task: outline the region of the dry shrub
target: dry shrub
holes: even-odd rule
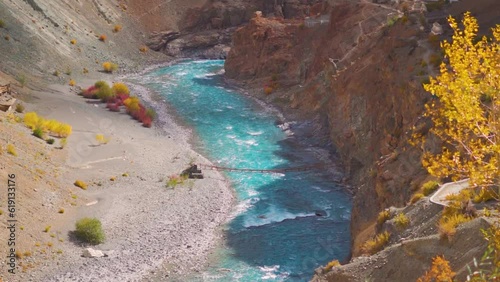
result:
[[[147,46],[144,45],[139,48],[140,52],[145,53],[149,50]]]
[[[435,181],[428,181],[422,185],[422,193],[426,196],[427,196],[434,192],[439,186],[439,182]]]
[[[448,261],[442,256],[437,256],[433,258],[431,269],[424,274],[424,275],[417,280],[417,282],[433,282],[437,281],[442,282],[452,282],[455,275],[450,266]]]
[[[109,62],[104,62],[102,65],[103,68],[105,72],[109,73],[113,73],[112,72],[117,70],[118,69],[118,65],[114,63],[107,61]]]
[[[74,45],[77,43],[76,39],[71,39],[70,42],[73,46]]]
[[[391,216],[390,211],[386,209],[386,210],[381,211],[378,215],[377,220],[377,224],[380,225],[381,225],[391,218]]]
[[[362,245],[361,250],[364,254],[369,254],[371,255],[376,253],[381,250],[382,250],[389,241],[390,237],[390,233],[386,231],[384,232],[379,234],[373,239],[367,241]]]
[[[119,82],[113,83],[112,90],[115,94],[115,95],[120,94],[124,94],[129,95],[130,93],[130,91],[126,84]]]
[[[441,238],[450,240],[455,234],[456,232],[456,227],[461,224],[469,221],[473,218],[466,216],[462,214],[456,214],[452,215],[448,215],[444,216],[440,219],[439,226],[439,233]]]
[[[413,204],[417,202],[424,197],[424,194],[420,193],[415,193],[417,194],[414,194],[410,200],[410,203]]]
[[[75,80],[71,79],[70,78],[69,85],[71,86],[75,86],[76,84]]]
[[[394,218],[394,222],[397,228],[402,229],[406,228],[409,225],[410,221],[408,217],[405,214],[401,213]]]
[[[340,266],[341,265],[339,261],[338,260],[334,260],[332,261],[331,261],[326,265],[324,269],[326,272],[331,270],[334,267]]]
[[[115,25],[113,28],[113,32],[116,33],[117,33],[122,30],[122,26],[120,25]]]
[[[80,180],[76,180],[74,184],[76,186],[84,190],[88,189],[87,188],[87,185],[84,181]]]
[[[103,42],[105,42],[107,40],[107,36],[103,34],[99,36],[99,40]]]

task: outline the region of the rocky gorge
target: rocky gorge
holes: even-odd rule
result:
[[[8,23],[0,32],[5,39],[0,39],[0,54],[2,75],[20,83],[27,78],[27,85],[35,89],[46,81],[65,83],[69,75],[53,75],[71,69],[72,76],[99,75],[102,61],[113,60],[120,65],[119,73],[138,71],[151,64],[179,58],[225,59],[225,78],[259,99],[278,107],[292,120],[314,120],[314,127],[311,131],[344,167],[344,182],[355,195],[351,221],[351,262],[332,270],[318,269],[313,281],[363,281],[367,276],[376,281],[412,281],[423,274],[436,254],[445,254],[462,279],[467,273],[466,265],[475,257],[480,257],[486,245],[478,230],[491,224],[485,219],[476,219],[460,229],[452,242],[442,242],[437,233],[436,226],[441,208],[430,204],[426,199],[407,207],[412,195],[427,181],[432,179],[421,165],[422,151],[439,149],[439,142],[430,136],[424,149],[408,144],[413,132],[427,135],[430,125],[423,115],[425,104],[433,98],[422,87],[428,76],[436,74],[437,66],[434,54],[439,54],[439,47],[429,40],[432,24],[439,21],[445,29],[441,39],[450,37],[446,24],[446,12],[426,12],[425,1],[263,0],[240,1],[222,0],[124,1],[98,0],[85,2],[65,0],[61,6],[54,1],[25,0],[0,2],[0,18]],[[464,1],[446,8],[451,15],[458,16],[466,9],[472,9],[485,28],[499,22],[495,1]],[[373,256],[362,256],[360,246],[382,230],[391,230],[390,247]],[[392,214],[403,212],[411,218],[411,229],[397,230],[392,220],[381,226],[377,222],[377,214],[388,208]],[[118,34],[111,30],[118,24],[124,28]],[[106,43],[98,40],[101,34],[109,35]],[[78,38],[78,44],[68,44],[72,38]],[[147,52],[139,51],[145,46],[152,50]]]

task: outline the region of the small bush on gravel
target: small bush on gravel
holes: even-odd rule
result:
[[[33,131],[33,135],[38,138],[43,139],[44,139],[44,134],[43,130],[39,127],[35,128]]]
[[[99,40],[103,42],[105,42],[107,40],[107,36],[103,34],[99,36]]]
[[[54,144],[55,140],[52,138],[48,139],[47,138],[46,142],[51,145]]]
[[[109,73],[113,73],[112,72],[117,70],[118,69],[118,65],[114,63],[110,62],[104,62],[102,65],[103,68],[105,72]]]
[[[24,105],[20,103],[16,104],[15,112],[16,111],[18,113],[23,113],[25,109]]]
[[[84,218],[76,221],[76,227],[75,234],[77,238],[85,242],[96,245],[104,242],[105,238],[105,235],[102,229],[102,224],[98,219],[94,218]]]
[[[17,153],[15,148],[13,144],[8,144],[7,147],[7,151],[10,155],[17,156]]]
[[[411,204],[413,204],[417,202],[424,197],[424,194],[420,193],[417,193],[413,195],[410,201]]]
[[[76,186],[84,190],[88,189],[87,188],[87,184],[84,181],[78,180],[76,180],[74,184]]]
[[[0,19],[0,28],[4,28],[5,26],[5,22],[4,21]]]
[[[120,30],[121,32],[122,26],[120,25],[115,25],[113,29],[114,34],[115,33],[118,33]]]

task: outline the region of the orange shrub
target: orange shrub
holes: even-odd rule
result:
[[[139,48],[140,52],[145,53],[148,51],[148,47],[146,46],[142,46]]]
[[[120,31],[121,31],[122,27],[121,25],[115,25],[113,29],[113,32],[116,33]]]
[[[99,36],[99,40],[103,42],[105,42],[107,40],[107,36],[103,34]]]
[[[70,42],[73,46],[74,45],[77,43],[76,39],[71,39]]]
[[[112,73],[112,72],[117,70],[118,69],[118,65],[114,63],[110,62],[104,62],[102,65],[103,68],[105,72]]]
[[[264,89],[264,93],[267,95],[271,95],[269,94],[273,93],[274,89],[270,86],[265,86]]]
[[[432,266],[430,270],[426,272],[423,276],[418,279],[417,282],[431,282],[435,281],[446,282],[452,282],[454,277],[456,273],[452,271],[448,261],[442,256],[437,256],[433,258]]]

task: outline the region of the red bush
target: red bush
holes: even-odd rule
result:
[[[145,117],[142,121],[143,126],[149,128],[150,128],[152,124],[152,121],[150,117]]]
[[[85,90],[81,91],[83,92],[81,93],[84,98],[92,99],[96,99],[98,98],[97,96],[98,88],[94,86],[91,86]]]
[[[128,95],[130,94],[118,93],[116,96],[117,99],[121,101],[121,104],[123,104],[123,100],[124,101],[131,96]]]
[[[106,107],[111,111],[114,112],[119,112],[120,110],[119,105],[115,103],[108,102]]]

